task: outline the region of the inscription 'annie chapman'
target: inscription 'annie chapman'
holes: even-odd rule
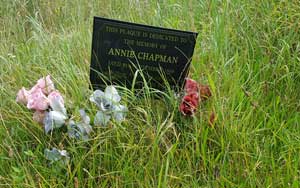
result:
[[[116,48],[110,48],[108,55],[114,56],[125,57],[133,59],[136,58],[139,60],[148,61],[161,62],[166,63],[177,64],[178,62],[178,57],[170,56],[162,54],[158,54],[145,52],[136,52],[133,50],[122,49]]]

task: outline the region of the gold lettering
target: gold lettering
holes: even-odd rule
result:
[[[161,55],[159,54],[155,54],[155,61],[156,61],[160,58],[161,60]]]
[[[121,50],[121,55],[119,56],[126,56],[126,50],[122,49]]]
[[[120,56],[120,49],[115,49],[115,56]]]
[[[110,48],[108,55],[114,55],[114,54],[113,51],[114,53],[113,48]]]
[[[174,65],[175,64],[179,63],[178,62],[178,57],[172,57]]]
[[[145,52],[136,52],[132,50],[122,49],[114,48],[110,48],[108,52],[108,55],[114,56],[125,57],[133,59],[136,58],[139,60],[149,61],[156,62],[160,62],[173,64],[177,64],[178,62],[178,57],[165,55],[163,54],[157,54]],[[136,55],[137,53],[137,57]]]
[[[132,49],[130,52],[130,58],[134,58],[135,57],[135,53]]]
[[[139,52],[137,58],[139,59],[143,59],[142,56],[142,52]]]
[[[150,56],[148,60],[150,61],[154,61],[154,54],[150,54]],[[147,52],[147,54],[148,54],[148,53]]]

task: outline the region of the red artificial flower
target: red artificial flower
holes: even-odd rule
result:
[[[180,112],[184,115],[191,116],[195,113],[199,105],[200,99],[203,101],[207,99],[212,95],[211,92],[210,87],[207,85],[198,84],[195,80],[188,78],[186,78],[186,80],[184,90],[184,97],[183,97],[179,107]]]
[[[186,81],[184,91],[185,89],[185,92],[189,94],[190,93],[198,93],[199,91],[199,86],[197,82],[195,80],[187,78]]]
[[[187,115],[190,116],[194,114],[198,106],[199,102],[199,97],[198,93],[192,93],[185,95],[182,100],[179,109],[180,107],[180,111],[183,115]]]

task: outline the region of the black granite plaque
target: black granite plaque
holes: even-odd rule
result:
[[[93,89],[99,88],[103,89],[107,85],[116,84],[131,88],[134,82],[134,87],[138,88],[142,87],[145,80],[150,87],[161,89],[166,88],[166,80],[174,90],[181,88],[187,75],[192,57],[196,40],[197,33],[186,31],[182,31],[151,26],[108,19],[106,18],[94,17],[92,49],[90,72],[90,78]]]

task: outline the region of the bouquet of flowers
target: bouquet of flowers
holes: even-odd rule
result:
[[[187,78],[186,81],[184,89],[184,94],[181,101],[179,108],[180,112],[185,116],[190,116],[194,115],[199,106],[199,105],[201,101],[205,101],[207,99],[212,96],[210,89],[208,85],[206,85],[198,84],[196,81],[189,78]]]
[[[92,131],[92,127],[90,123],[90,118],[86,113],[84,109],[80,109],[79,111],[82,121],[76,122],[68,116],[67,111],[65,107],[64,100],[60,92],[55,87],[50,75],[47,76],[39,79],[35,85],[29,90],[24,87],[21,88],[18,93],[16,98],[16,102],[25,105],[29,110],[33,110],[33,120],[43,125],[46,134],[51,132],[64,126],[67,126],[68,136],[71,138],[87,140]],[[94,118],[94,125],[106,126],[112,118],[118,122],[122,122],[125,118],[127,110],[126,106],[120,104],[121,98],[114,86],[108,86],[104,92],[100,90],[95,90],[91,96],[90,101],[96,104],[99,109]],[[68,154],[66,150],[60,150],[53,148],[52,150],[46,149],[44,151],[46,158],[52,161],[55,161],[68,158]]]
[[[77,123],[68,115],[63,97],[60,92],[56,89],[50,75],[39,79],[35,85],[29,90],[23,87],[20,89],[17,95],[16,101],[26,106],[28,109],[33,111],[33,120],[37,122],[43,126],[46,134],[50,133],[56,129],[67,126],[67,134],[70,138],[88,140],[90,135],[93,131],[90,119],[84,109],[79,109],[81,120]],[[114,86],[107,86],[104,91],[96,90],[90,96],[89,100],[97,106],[98,110],[95,115],[93,124],[96,126],[106,126],[111,119],[119,123],[125,120],[125,118],[127,111],[127,107],[121,104],[120,105],[121,97]],[[201,101],[205,100],[211,96],[211,92],[208,86],[199,84],[194,80],[187,78],[184,89],[184,94],[181,100],[179,108],[180,112],[185,116],[193,116],[197,110]],[[62,161],[65,163],[69,160],[69,156],[66,150],[60,150],[56,148],[52,148],[52,151],[46,148],[44,151],[45,157],[52,162],[58,161]]]

